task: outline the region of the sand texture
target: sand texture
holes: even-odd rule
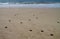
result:
[[[60,8],[0,8],[0,39],[60,39]]]

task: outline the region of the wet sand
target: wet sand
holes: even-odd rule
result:
[[[0,8],[0,39],[60,39],[60,8]]]

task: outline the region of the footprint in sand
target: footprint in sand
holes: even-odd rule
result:
[[[31,21],[31,19],[28,19],[28,21]]]
[[[16,15],[17,14],[13,15],[16,16]]]
[[[11,20],[8,21],[11,22]]]
[[[6,25],[5,28],[8,28]]]
[[[32,15],[35,16],[35,14]],[[35,18],[38,19],[38,17]]]
[[[44,30],[41,30],[41,32],[44,32]]]
[[[50,34],[50,36],[54,36],[54,34]]]
[[[60,23],[58,20],[57,23]]]
[[[28,30],[31,32],[33,30]]]
[[[35,16],[35,14],[32,15]]]
[[[57,23],[60,23],[60,18],[58,18]]]
[[[20,22],[20,24],[23,24],[23,22]]]
[[[35,18],[38,19],[38,17]]]

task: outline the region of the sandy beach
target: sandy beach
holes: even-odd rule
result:
[[[60,8],[0,8],[0,39],[60,39]]]

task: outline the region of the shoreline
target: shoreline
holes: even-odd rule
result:
[[[0,8],[10,8],[8,7],[15,8],[60,8],[60,3],[56,3],[48,4],[10,4],[6,3],[8,4],[0,4]]]

